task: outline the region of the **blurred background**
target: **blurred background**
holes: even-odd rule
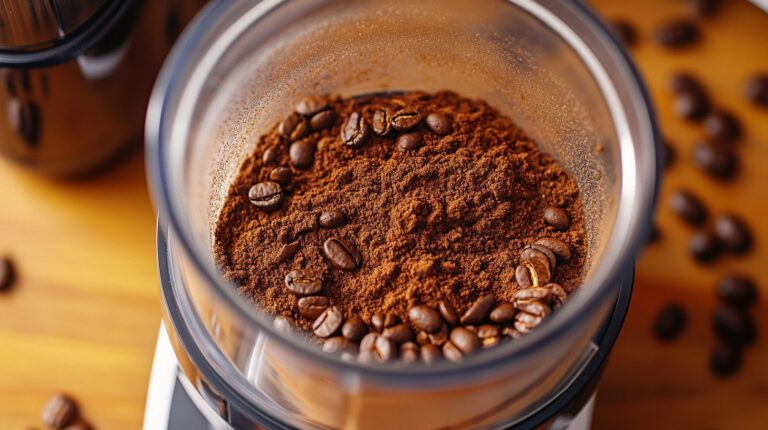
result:
[[[7,257],[0,269],[14,278],[0,294],[0,429],[41,428],[40,411],[52,394],[63,391],[77,397],[84,414],[97,429],[140,429],[148,381],[159,323],[160,304],[155,255],[155,218],[146,188],[140,130],[147,93],[161,61],[178,33],[203,1],[165,1],[144,2],[114,33],[103,35],[104,42],[82,55],[91,61],[77,66],[101,75],[96,84],[80,82],[67,64],[30,72],[2,69],[6,121],[0,121],[0,151],[18,162],[0,158],[0,256]],[[761,429],[768,423],[768,345],[763,332],[768,326],[766,295],[768,291],[768,252],[763,244],[768,236],[768,108],[749,99],[748,84],[758,75],[768,76],[768,15],[749,1],[648,0],[632,2],[594,0],[590,3],[624,38],[649,87],[670,152],[657,209],[657,237],[648,244],[638,263],[637,282],[630,311],[599,388],[593,429],[632,428]],[[758,290],[756,304],[738,312],[756,328],[756,341],[735,349],[742,360],[731,360],[726,371],[713,372],[713,354],[723,342],[713,328],[713,318],[724,304],[716,290],[723,277],[735,275],[751,279]],[[722,255],[705,264],[691,257],[691,237],[710,228],[721,214],[735,214],[749,229],[752,243],[748,252]],[[703,88],[712,112],[729,112],[741,132],[731,133],[732,120],[691,120],[693,108],[669,82],[682,71],[695,78]],[[696,145],[706,137],[738,162],[728,180],[712,174],[711,161]],[[2,46],[20,46],[22,50],[47,41],[41,33],[0,22]],[[709,217],[696,227],[681,219],[679,203],[670,202],[681,189],[696,197],[705,208]],[[660,328],[659,314],[672,303],[682,310],[685,323]],[[87,143],[97,148],[83,164],[69,162],[68,148]],[[48,113],[58,109],[72,112],[62,119],[52,119]],[[88,171],[85,177],[58,179],[50,177]],[[60,87],[65,96],[52,98],[47,93]],[[673,331],[661,342],[658,331]],[[45,16],[45,11],[31,8],[33,15]],[[73,135],[72,142],[55,137],[64,135]]]

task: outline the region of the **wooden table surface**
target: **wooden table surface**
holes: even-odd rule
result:
[[[729,271],[747,272],[758,280],[764,297],[768,292],[767,216],[768,212],[768,110],[750,107],[741,95],[746,78],[756,70],[768,71],[768,16],[745,2],[728,2],[718,15],[703,21],[703,44],[674,54],[654,46],[650,34],[654,25],[662,19],[685,14],[684,1],[660,0],[634,2],[592,1],[608,17],[626,17],[637,25],[641,41],[632,49],[655,99],[665,134],[677,149],[678,159],[665,178],[658,218],[663,239],[647,248],[639,263],[638,280],[626,326],[613,352],[600,389],[594,421],[596,429],[768,429],[768,343],[764,340],[768,322],[765,299],[753,310],[761,333],[757,343],[746,352],[744,370],[725,381],[709,376],[708,355],[715,342],[710,326],[710,314],[717,305],[713,290],[719,274]],[[60,390],[72,392],[80,401],[87,417],[100,429],[136,429],[141,427],[148,377],[159,320],[160,299],[155,266],[154,217],[146,190],[141,153],[136,153],[107,173],[85,181],[61,182],[41,178],[0,159],[0,181],[3,193],[0,214],[0,254],[12,255],[18,263],[19,283],[11,293],[0,297],[0,429],[40,428],[39,411],[49,396]],[[740,177],[728,184],[719,184],[704,177],[691,166],[689,151],[701,130],[674,117],[665,84],[668,75],[679,68],[694,71],[712,92],[716,104],[743,117],[747,135],[739,146],[743,167]],[[731,211],[743,216],[754,229],[758,245],[747,258],[726,259],[706,268],[692,263],[683,250],[690,230],[673,218],[665,201],[670,190],[686,186],[702,196],[713,213]],[[652,338],[649,327],[656,311],[668,301],[682,302],[690,312],[690,326],[678,341],[661,345]]]

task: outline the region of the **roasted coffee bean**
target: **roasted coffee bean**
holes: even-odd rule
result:
[[[439,303],[439,306],[438,306],[440,314],[447,324],[451,326],[456,326],[459,322],[459,317],[455,309],[446,299],[442,299]]]
[[[73,399],[69,396],[64,394],[57,394],[50,399],[42,411],[42,420],[44,424],[53,429],[60,430],[71,424],[77,420],[79,413],[77,405]]]
[[[365,120],[360,112],[352,112],[341,127],[341,137],[345,145],[354,148],[361,148],[368,142],[370,135],[370,128],[367,121]]]
[[[303,99],[297,103],[295,107],[295,111],[299,114],[305,116],[310,117],[328,108],[329,106],[329,101],[327,97],[321,96],[311,96]]]
[[[707,210],[701,201],[694,195],[692,193],[685,190],[676,190],[672,195],[670,199],[670,206],[672,210],[679,218],[688,223],[694,225],[701,225],[707,220]]]
[[[405,131],[409,130],[413,128],[421,122],[422,118],[421,114],[417,110],[409,109],[405,109],[397,112],[392,115],[390,122],[392,127],[397,131]]]
[[[716,12],[721,5],[721,0],[687,0],[688,7],[691,13],[699,17],[706,17],[710,16]]]
[[[737,172],[739,163],[736,155],[733,150],[720,144],[703,141],[694,144],[692,153],[694,165],[700,170],[709,175],[718,179],[729,179],[735,176]]]
[[[301,140],[291,144],[289,150],[289,157],[291,165],[295,168],[301,170],[309,170],[312,166],[314,162],[314,157],[316,148],[313,142],[306,140]]]
[[[714,221],[714,229],[715,235],[726,251],[737,254],[743,254],[751,248],[752,240],[752,235],[749,228],[741,219],[734,215],[728,214],[724,214],[717,217]]]
[[[454,345],[464,354],[469,354],[474,352],[481,348],[481,342],[476,334],[463,327],[454,327],[450,333],[450,343]]]
[[[342,335],[346,338],[352,341],[356,342],[361,340],[364,335],[368,332],[368,328],[364,321],[360,317],[353,316],[345,321],[342,327]]]
[[[559,239],[548,237],[537,239],[534,243],[545,247],[549,249],[561,260],[566,261],[571,258],[571,250],[569,245]]]
[[[425,332],[421,331],[419,332],[418,332],[415,338],[416,343],[420,345],[424,345],[430,343],[429,336],[429,334]]]
[[[293,332],[295,328],[295,324],[293,320],[288,317],[282,316],[277,316],[273,321],[273,327],[278,331],[284,333],[289,333]]]
[[[705,118],[703,124],[703,128],[706,135],[713,139],[723,142],[731,142],[737,140],[742,134],[742,130],[741,125],[737,118],[728,112],[720,111],[709,113]]]
[[[280,263],[286,261],[294,256],[298,252],[300,245],[298,241],[294,241],[286,244],[283,244],[274,259],[275,263]]]
[[[551,273],[547,257],[544,254],[538,253],[537,254],[533,254],[528,258],[524,259],[521,264],[527,268],[530,272],[530,274],[532,285],[537,286],[547,284],[551,277]]]
[[[448,340],[449,332],[447,325],[443,324],[438,332],[432,334],[428,334],[429,342],[437,346],[441,346]]]
[[[707,98],[701,93],[689,91],[681,93],[675,97],[674,103],[675,113],[681,118],[690,121],[702,121],[709,111],[710,107]]]
[[[526,259],[534,253],[534,251],[544,254],[548,261],[551,269],[555,269],[557,265],[557,257],[550,249],[541,245],[533,244],[531,245],[526,245],[520,255],[521,260]]]
[[[336,210],[331,210],[327,211],[323,211],[319,216],[319,225],[324,228],[329,229],[336,228],[342,225],[346,222],[346,218],[343,212]]]
[[[16,273],[15,266],[13,262],[10,258],[6,257],[2,257],[0,260],[0,294],[9,291],[13,286],[15,282],[16,278]]]
[[[699,39],[699,30],[695,23],[686,19],[675,19],[663,23],[656,28],[654,32],[654,37],[657,43],[662,46],[668,48],[679,48],[691,45]]]
[[[403,152],[414,150],[421,147],[423,142],[422,135],[418,132],[408,132],[410,133],[405,133],[397,137],[396,143],[397,149]]]
[[[438,113],[430,113],[425,120],[427,127],[434,133],[438,135],[443,136],[449,134],[453,131],[453,126],[451,120],[446,116],[442,114]]]
[[[693,233],[689,240],[688,245],[689,252],[694,259],[699,262],[704,263],[710,262],[719,256],[722,249],[720,243],[712,232],[708,230],[701,230]]]
[[[471,325],[467,325],[463,327],[473,333],[477,334],[478,328],[477,330],[477,326]]]
[[[282,137],[286,139],[289,142],[293,142],[306,136],[310,130],[310,125],[306,118],[296,113],[292,113],[278,125],[278,131]]]
[[[299,312],[302,316],[308,319],[313,320],[317,319],[330,305],[330,300],[324,296],[311,296],[307,297],[303,297],[299,299],[297,304]]]
[[[683,331],[687,323],[687,316],[683,307],[673,303],[666,306],[660,310],[655,319],[653,326],[653,333],[658,340],[665,341],[670,341],[678,337]]]
[[[567,230],[570,226],[571,221],[569,216],[565,210],[561,208],[552,206],[544,209],[543,213],[543,217],[546,223],[552,226],[561,231]]]
[[[442,355],[447,359],[453,362],[458,362],[462,360],[463,356],[461,350],[457,346],[450,342],[447,342],[442,345]]]
[[[392,340],[396,344],[401,344],[413,340],[413,333],[407,325],[403,324],[398,324],[391,327],[384,328],[382,335]]]
[[[530,288],[533,284],[531,277],[530,271],[528,267],[522,264],[521,264],[516,267],[515,272],[515,278],[518,285],[522,288]]]
[[[551,308],[547,305],[538,301],[526,300],[516,300],[515,303],[516,308],[521,312],[529,313],[529,314],[540,317],[545,318],[551,314]]]
[[[501,335],[504,337],[514,339],[518,339],[523,335],[519,331],[512,326],[503,326],[501,329]]]
[[[746,312],[726,306],[723,306],[714,312],[713,321],[713,326],[716,333],[722,342],[740,346],[751,345],[756,340],[756,327],[754,321]]]
[[[378,135],[383,136],[387,135],[391,130],[391,112],[385,109],[378,109],[374,114],[372,122],[373,131]]]
[[[292,171],[288,168],[284,167],[277,167],[272,170],[269,175],[269,180],[277,183],[285,187],[291,184],[293,177]]]
[[[513,304],[508,302],[503,302],[494,308],[489,315],[489,319],[493,322],[501,324],[510,322],[513,320],[516,313],[517,312]]]
[[[324,341],[322,348],[323,352],[335,354],[347,353],[354,354],[358,354],[358,346],[357,344],[342,336],[334,336]]]
[[[329,238],[324,242],[323,251],[326,256],[333,266],[346,271],[352,271],[358,268],[360,264],[360,256],[352,245],[340,238]]]
[[[416,329],[429,333],[437,333],[444,322],[437,311],[430,307],[425,305],[415,305],[408,312],[409,319]]]
[[[493,308],[496,300],[492,294],[487,294],[482,296],[474,302],[466,312],[461,316],[460,320],[461,324],[468,325],[480,324],[487,318]]]
[[[321,313],[321,315],[313,322],[313,331],[316,336],[323,338],[333,336],[340,328],[343,322],[343,316],[341,310],[335,306],[331,306]]]
[[[720,377],[726,377],[732,375],[738,371],[742,365],[743,359],[741,348],[737,346],[726,344],[721,344],[714,349],[710,357],[710,368],[714,375]]]
[[[383,313],[379,312],[376,312],[372,315],[371,320],[371,325],[376,332],[380,333],[384,328],[384,319],[385,317]]]
[[[625,45],[630,46],[634,45],[637,39],[637,32],[634,26],[628,20],[619,19],[611,22],[611,27],[614,33]]]
[[[568,295],[566,291],[558,284],[554,283],[549,283],[544,286],[552,292],[551,296],[551,300],[552,304],[555,308],[561,306],[567,299]]]
[[[332,127],[334,123],[336,118],[336,113],[332,110],[328,109],[319,112],[313,115],[310,120],[310,125],[313,130],[320,131]]]
[[[706,92],[703,86],[696,77],[686,72],[675,72],[670,78],[667,85],[670,91],[675,94],[690,93],[690,92],[697,93],[706,99]]]
[[[740,275],[726,275],[721,277],[717,285],[717,295],[723,302],[735,308],[744,309],[755,304],[757,297],[757,288],[753,280],[748,277]]]
[[[394,358],[398,347],[389,339],[376,333],[369,333],[362,338],[360,345],[361,361],[365,362],[371,360],[382,363],[389,361]]]
[[[436,346],[431,344],[421,345],[420,352],[420,356],[422,361],[427,364],[431,364],[437,362],[442,356],[440,349]]]
[[[534,300],[538,301],[547,302],[551,299],[552,291],[551,289],[544,286],[538,286],[529,288],[521,289],[516,292],[514,297],[515,301],[522,300]]]
[[[534,315],[524,312],[518,312],[515,317],[514,327],[518,331],[523,334],[525,334],[529,332],[533,329],[539,326],[543,321],[543,317]]]
[[[494,337],[498,337],[500,334],[500,330],[496,325],[485,324],[478,327],[477,336],[481,340]]]
[[[322,290],[323,281],[323,277],[322,273],[308,269],[296,269],[289,271],[285,278],[285,285],[292,293],[298,296],[310,296],[316,294]]]
[[[274,164],[277,162],[279,154],[278,155],[278,150],[275,148],[268,148],[263,152],[262,159],[262,163],[265,165],[269,165]]]
[[[745,89],[746,96],[751,102],[759,106],[768,107],[768,74],[759,74],[752,77],[748,82]]]
[[[259,209],[266,212],[274,211],[282,205],[284,196],[283,190],[278,183],[270,181],[258,183],[250,188],[248,195],[250,202]]]
[[[405,342],[400,347],[400,357],[403,362],[408,363],[414,363],[418,361],[420,355],[419,350],[419,346],[412,342]]]

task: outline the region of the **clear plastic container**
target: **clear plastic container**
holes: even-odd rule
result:
[[[658,177],[657,133],[649,102],[635,69],[605,27],[580,3],[568,1],[434,0],[324,0],[260,1],[237,0],[212,3],[183,36],[163,70],[152,99],[147,119],[148,167],[162,233],[167,239],[168,280],[166,322],[185,373],[203,394],[222,403],[219,413],[233,424],[251,422],[307,428],[434,428],[501,427],[517,423],[550,401],[594,347],[590,341],[611,310],[620,282],[631,282],[632,265],[649,228]],[[449,89],[466,96],[482,98],[511,117],[572,173],[582,189],[590,247],[583,286],[537,330],[521,339],[468,358],[460,364],[446,362],[431,366],[371,366],[341,361],[298,338],[275,332],[268,317],[243,299],[215,268],[212,251],[213,230],[226,193],[242,162],[253,150],[259,134],[290,111],[295,100],[307,95],[333,93],[347,96],[374,92],[415,89],[429,91]],[[227,402],[235,402],[247,417],[233,417]]]

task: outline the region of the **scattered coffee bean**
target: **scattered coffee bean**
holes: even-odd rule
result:
[[[443,323],[439,313],[429,306],[423,305],[415,305],[408,312],[409,319],[416,329],[429,333],[435,333],[439,330]]]
[[[747,98],[754,104],[759,106],[768,107],[768,74],[759,74],[752,77],[748,82],[745,90]]]
[[[551,277],[551,273],[547,257],[541,253],[537,253],[529,256],[529,258],[522,260],[522,265],[526,267],[530,272],[531,281],[533,286],[543,285],[549,282]]]
[[[274,259],[275,263],[281,263],[291,258],[299,251],[300,245],[298,241],[294,241],[286,244],[283,244]]]
[[[442,346],[448,339],[449,334],[449,330],[447,325],[443,324],[440,329],[437,333],[429,334],[428,335],[429,342],[437,346]]]
[[[276,167],[270,172],[269,176],[269,180],[277,183],[285,187],[289,185],[293,178],[292,172],[289,168],[283,167]]]
[[[396,344],[401,344],[405,342],[411,341],[413,338],[413,333],[407,325],[403,324],[398,324],[391,327],[384,328],[382,335],[392,340]]]
[[[557,264],[557,257],[550,249],[541,245],[533,244],[531,245],[526,245],[520,255],[521,260],[527,259],[537,253],[541,253],[547,258],[549,265],[550,269],[556,268]]]
[[[721,0],[687,0],[688,7],[692,14],[699,17],[707,17],[712,15],[718,10],[721,5]]]
[[[421,114],[416,110],[408,109],[404,109],[393,114],[390,121],[392,127],[397,131],[405,131],[409,130],[413,128],[421,122],[422,118]]]
[[[266,212],[274,211],[282,205],[284,194],[282,189],[278,183],[270,181],[258,183],[250,188],[248,195],[250,202],[259,209]]]
[[[354,148],[361,148],[367,143],[370,136],[370,128],[367,121],[365,120],[360,112],[352,112],[343,125],[341,129],[341,137],[345,145]]]
[[[323,211],[319,216],[319,225],[324,228],[329,229],[336,228],[342,225],[346,222],[346,218],[343,212],[336,210],[331,210],[327,211]]]
[[[77,405],[73,399],[69,396],[64,394],[57,394],[50,399],[44,408],[42,414],[42,420],[44,424],[51,428],[60,430],[73,423],[77,420],[79,414]]]
[[[377,361],[382,362],[386,362],[392,360],[396,354],[397,348],[393,341],[386,337],[381,335],[377,335],[374,345],[374,349],[376,356]]]
[[[706,117],[703,124],[704,132],[711,138],[723,142],[729,142],[734,141],[741,137],[742,131],[741,125],[737,118],[728,112],[719,111],[709,113]]]
[[[440,314],[447,324],[454,326],[459,323],[459,317],[455,309],[446,299],[442,299],[439,303],[439,306],[438,306]]]
[[[741,219],[734,215],[728,214],[724,214],[717,217],[714,222],[714,231],[718,241],[722,244],[726,251],[736,254],[743,254],[751,248],[752,240],[752,235],[749,228]]]
[[[568,295],[566,291],[559,284],[553,283],[549,283],[544,286],[551,291],[551,299],[552,305],[556,308],[562,305],[567,299]]]
[[[327,97],[310,96],[312,97],[307,97],[298,102],[295,107],[295,111],[299,114],[308,117],[310,117],[328,108],[329,106],[329,101]]]
[[[453,131],[452,121],[446,116],[442,114],[438,113],[430,113],[425,120],[427,127],[434,133],[438,135],[443,136],[449,134]]]
[[[690,192],[683,190],[676,190],[672,195],[670,199],[670,206],[673,211],[679,218],[688,223],[694,225],[701,225],[707,220],[707,210],[701,201],[694,195]]]
[[[420,352],[420,356],[422,361],[427,364],[432,364],[438,361],[442,356],[439,348],[431,344],[421,345]]]
[[[494,308],[491,312],[489,316],[491,321],[500,324],[512,322],[517,311],[512,303],[507,302],[503,302]]]
[[[378,109],[374,114],[372,122],[373,131],[378,135],[383,136],[387,135],[391,130],[391,114],[388,110],[384,109]]]
[[[681,334],[685,327],[687,322],[687,316],[683,307],[677,304],[669,304],[663,308],[656,316],[653,327],[653,333],[658,340],[665,341],[670,341],[676,338]]]
[[[420,355],[419,350],[419,346],[412,342],[405,342],[400,347],[400,357],[403,362],[408,363],[414,363],[418,361]]]
[[[294,332],[295,324],[293,320],[288,317],[282,316],[277,316],[273,321],[273,327],[278,331],[284,333],[290,333]]]
[[[675,111],[680,118],[694,122],[703,120],[709,111],[710,108],[708,100],[700,93],[690,91],[681,93],[675,97],[674,103]]]
[[[417,149],[421,147],[423,142],[422,135],[418,132],[412,132],[408,133],[405,133],[397,137],[396,144],[398,149],[404,152],[413,150]]]
[[[306,118],[296,113],[292,113],[278,125],[278,133],[289,142],[293,142],[306,136],[310,130],[310,125]]]
[[[531,277],[530,271],[528,267],[522,264],[521,264],[516,267],[515,272],[515,279],[518,285],[522,288],[530,288],[533,284]]]
[[[329,238],[324,242],[323,251],[326,256],[333,266],[346,271],[352,271],[358,268],[360,264],[360,257],[356,250],[345,240],[338,238]]]
[[[745,276],[737,275],[724,275],[719,281],[717,285],[717,295],[723,302],[735,308],[744,309],[755,304],[757,297],[757,289],[755,284],[752,279]]]
[[[730,179],[737,173],[738,167],[738,160],[735,153],[731,149],[719,144],[703,141],[695,144],[692,152],[694,165],[700,170],[713,177],[720,179]]]
[[[637,32],[634,26],[629,21],[621,19],[611,21],[611,27],[614,33],[626,46],[630,46],[634,45],[637,39]]]
[[[534,243],[545,247],[549,249],[561,260],[566,261],[571,258],[571,251],[570,246],[561,240],[549,237],[545,237],[537,240]]]
[[[552,206],[544,209],[543,213],[543,217],[546,223],[562,231],[567,230],[570,226],[571,221],[569,216],[566,211],[561,208]]]
[[[656,28],[654,32],[654,37],[657,43],[662,46],[668,48],[679,48],[691,45],[699,39],[699,30],[695,23],[686,19],[675,19],[663,23]]]
[[[264,165],[271,165],[276,163],[278,159],[278,150],[275,148],[267,148],[263,153],[262,157],[262,161]]]
[[[458,362],[462,360],[463,356],[461,350],[457,346],[450,342],[445,342],[442,346],[442,355],[447,359],[453,362]]]
[[[466,312],[461,316],[460,320],[461,324],[468,325],[473,325],[482,323],[488,316],[493,308],[496,300],[492,294],[487,294],[482,296],[474,302]]]
[[[454,345],[464,354],[470,354],[480,349],[482,345],[477,335],[463,327],[454,327],[450,333],[450,343]]]
[[[708,230],[700,230],[693,233],[689,240],[688,245],[689,252],[696,261],[703,263],[711,262],[717,257],[718,257],[721,251],[721,245],[713,233]]]
[[[357,342],[361,340],[365,336],[368,331],[368,328],[364,321],[359,317],[353,316],[345,321],[342,327],[342,335],[349,340]]]
[[[533,329],[539,326],[543,321],[542,317],[533,315],[525,312],[518,312],[515,317],[514,327],[518,331],[523,334],[529,333]]]
[[[727,306],[723,306],[714,312],[713,321],[713,326],[716,333],[722,342],[739,346],[751,345],[756,340],[756,328],[753,319],[745,312]]]
[[[332,127],[334,123],[336,118],[336,113],[332,110],[328,109],[319,112],[313,115],[310,120],[310,125],[313,130],[320,131]]]
[[[15,266],[13,262],[10,258],[6,257],[2,257],[0,260],[0,294],[9,291],[13,286],[15,282],[16,278],[16,273]]]
[[[316,336],[323,338],[329,337],[335,334],[340,328],[343,322],[343,317],[340,309],[335,306],[331,306],[321,313],[321,315],[313,322],[313,331]]]
[[[316,320],[330,305],[330,300],[324,296],[309,296],[300,298],[297,305],[300,313],[303,317],[312,320]]]
[[[291,144],[289,150],[289,157],[291,165],[295,168],[301,170],[307,170],[311,168],[314,162],[314,157],[316,148],[313,142],[306,140],[301,140]]]
[[[289,291],[298,296],[310,296],[316,294],[322,290],[323,281],[323,277],[322,273],[308,269],[296,269],[290,271],[285,278],[285,284]]]
[[[338,354],[345,353],[358,354],[358,346],[357,344],[342,336],[334,336],[324,341],[322,348],[323,351],[327,353]]]

